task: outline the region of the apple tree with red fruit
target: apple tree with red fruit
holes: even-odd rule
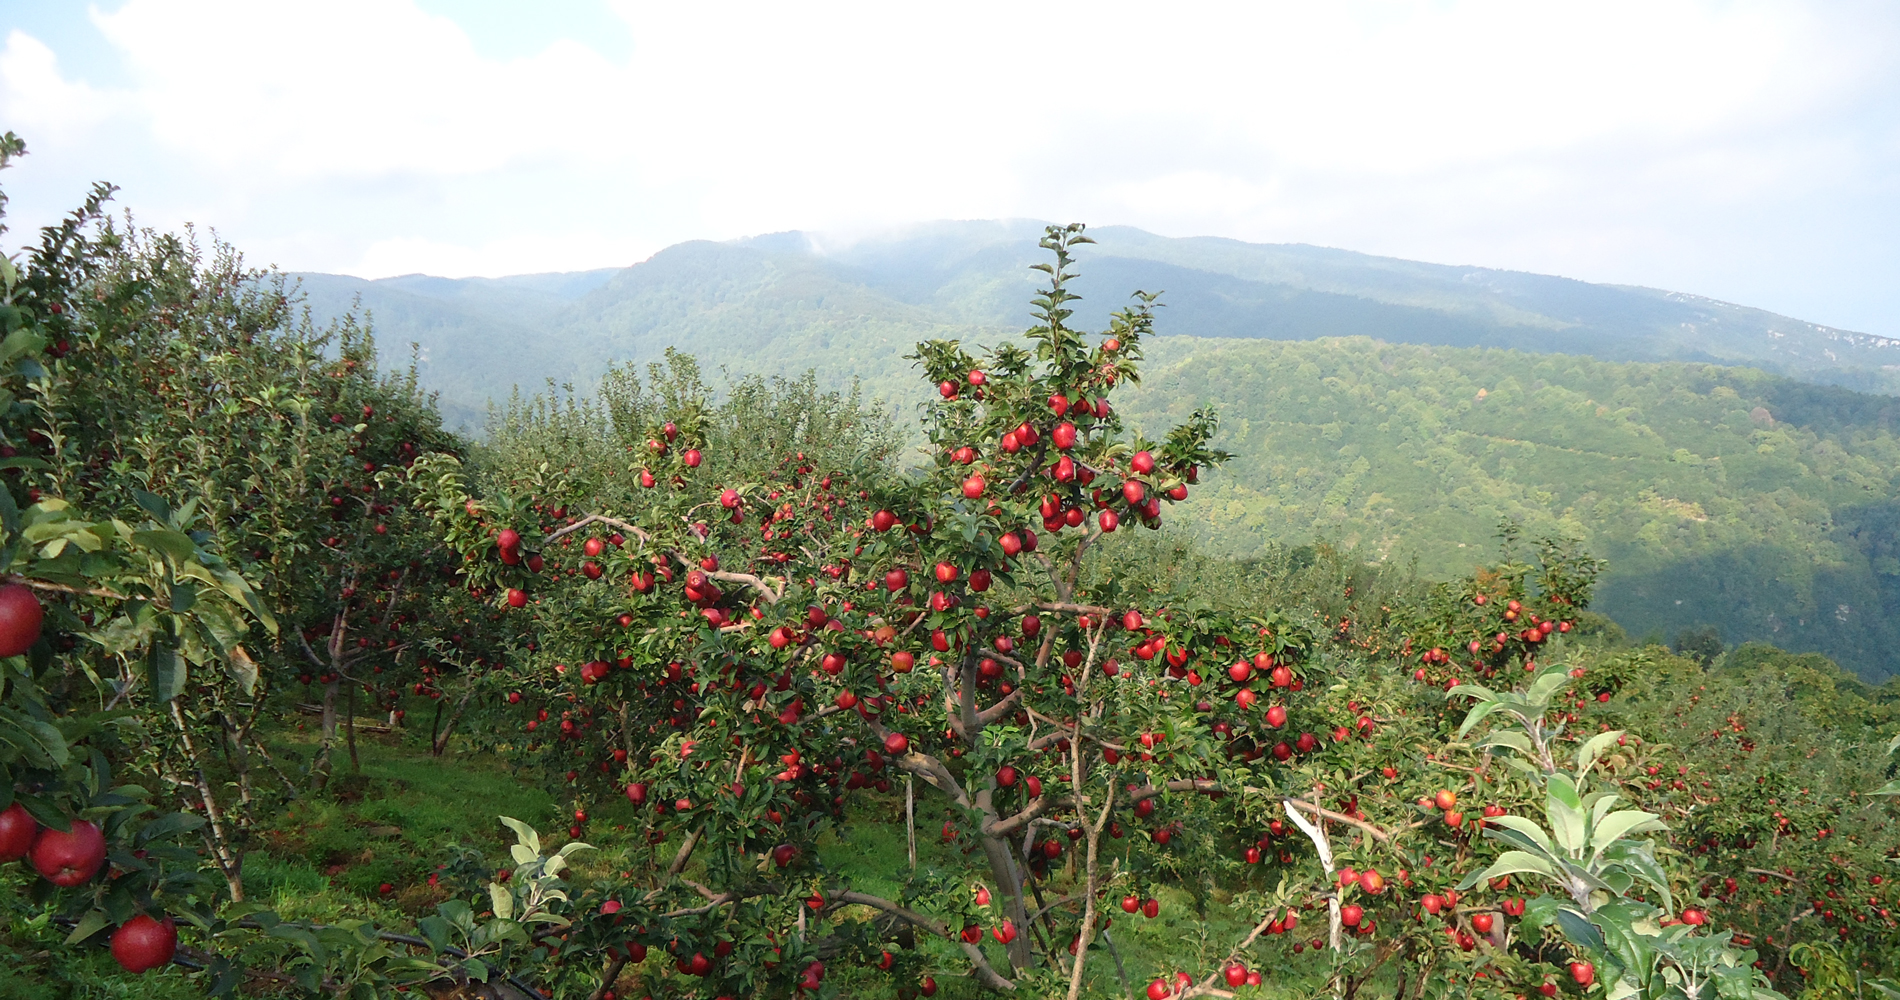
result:
[[[1114,582],[1086,575],[1092,557],[1126,532],[1153,525],[1225,456],[1209,446],[1216,424],[1206,411],[1155,439],[1127,433],[1109,400],[1116,387],[1135,382],[1154,297],[1142,295],[1099,337],[1069,329],[1073,247],[1088,240],[1073,226],[1044,239],[1056,259],[1024,340],[974,356],[950,341],[921,344],[916,358],[936,392],[924,416],[930,458],[916,475],[894,469],[874,450],[790,430],[774,439],[734,436],[698,392],[652,393],[652,402],[603,408],[591,455],[568,462],[524,461],[489,476],[431,456],[415,464],[445,536],[465,554],[466,581],[501,613],[531,623],[533,655],[510,665],[515,689],[494,692],[497,711],[513,714],[509,751],[533,755],[574,794],[577,836],[590,805],[617,794],[642,809],[657,888],[614,887],[614,928],[589,939],[602,948],[635,938],[684,972],[735,994],[810,987],[820,942],[917,982],[915,956],[889,958],[844,912],[857,908],[960,947],[970,975],[995,989],[1046,978],[1061,992],[1079,991],[1107,915],[1100,904],[1111,883],[1162,873],[1188,818],[1216,809],[1222,787],[1275,786],[1272,774],[1337,742],[1304,729],[1322,684],[1307,632],[1269,615],[1139,605]],[[867,894],[818,862],[817,836],[851,816],[856,796],[896,795],[899,774],[914,780],[925,814],[949,814],[939,835],[972,846],[986,903],[924,874],[901,899]],[[1085,889],[1063,906],[1034,901],[1071,858]],[[615,950],[609,979],[631,956]],[[978,943],[1002,945],[995,961]]]

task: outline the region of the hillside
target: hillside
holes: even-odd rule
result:
[[[392,357],[411,341],[421,346],[423,377],[458,413],[471,414],[515,385],[535,389],[548,379],[589,387],[608,359],[648,361],[672,345],[698,354],[713,367],[766,371],[815,366],[826,379],[862,378],[887,394],[902,384],[889,362],[919,338],[948,335],[994,339],[1020,328],[1037,279],[1039,221],[935,223],[835,247],[813,234],[789,232],[729,243],[683,242],[627,269],[493,279],[449,279],[409,276],[371,281],[334,275],[300,274],[314,316],[339,314],[357,300],[371,312]],[[1900,341],[1843,331],[1695,296],[1490,269],[1428,264],[1303,245],[1268,245],[1213,238],[1167,239],[1125,226],[1090,231],[1099,244],[1084,250],[1079,321],[1096,326],[1136,288],[1166,291],[1157,330],[1163,336],[1301,340],[1327,336],[1367,336],[1394,343],[1495,347],[1619,360],[1684,360],[1750,365],[1809,381],[1877,392],[1900,392]]]
[[[1638,637],[1713,623],[1730,643],[1752,640],[1825,653],[1874,681],[1900,672],[1900,447],[1892,437],[1897,401],[1813,382],[1893,386],[1884,356],[1892,343],[1671,293],[1385,259],[1316,248],[1168,239],[1111,227],[1083,255],[1081,323],[1097,326],[1131,288],[1167,288],[1149,380],[1123,411],[1139,421],[1158,417],[1144,399],[1210,400],[1224,415],[1223,444],[1239,456],[1199,504],[1201,532],[1220,549],[1243,555],[1270,540],[1360,542],[1439,578],[1468,570],[1504,514],[1577,532],[1612,563],[1600,606]],[[415,340],[426,385],[442,390],[450,421],[478,428],[483,400],[555,379],[587,390],[611,359],[651,360],[673,345],[697,352],[710,370],[796,372],[812,369],[833,385],[855,378],[886,399],[915,399],[916,373],[901,357],[920,338],[956,337],[993,343],[1019,330],[1036,281],[1033,223],[959,223],[833,249],[795,232],[730,244],[681,243],[630,269],[459,281],[415,276],[371,282],[320,275],[303,276],[313,314],[338,312],[360,295],[392,357]],[[1777,368],[1808,380],[1707,363],[1714,359]]]
[[[1580,535],[1610,563],[1598,607],[1638,637],[1714,623],[1729,643],[1758,639],[1788,649],[1818,650],[1874,681],[1900,672],[1900,401],[1803,384],[1746,369],[1692,364],[1611,363],[1576,357],[1384,344],[1358,339],[1297,343],[1177,338],[1152,350],[1150,375],[1122,409],[1138,423],[1180,418],[1185,401],[1161,409],[1154,400],[1209,400],[1223,412],[1222,444],[1237,456],[1194,504],[1198,533],[1221,549],[1246,556],[1271,539],[1327,538],[1370,547],[1394,559],[1416,558],[1427,577],[1449,578],[1489,553],[1488,537],[1503,515]]]

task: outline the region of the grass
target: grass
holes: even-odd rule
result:
[[[358,734],[361,776],[350,774],[346,756],[337,756],[338,773],[328,794],[303,796],[260,821],[245,866],[246,893],[290,919],[370,918],[385,926],[404,928],[447,896],[426,881],[437,865],[456,849],[473,849],[499,864],[513,838],[496,819],[513,815],[562,842],[572,806],[495,757],[469,752],[431,758],[424,739],[397,734]],[[27,960],[0,964],[0,1000],[72,996],[156,1000],[201,995],[197,983],[176,969],[139,977],[123,974],[102,949],[61,949],[59,928],[31,921],[20,893],[0,945]],[[1148,980],[1181,967],[1208,970],[1249,927],[1249,916],[1230,910],[1228,887],[1206,887],[1206,914],[1197,913],[1193,894],[1178,886],[1153,889],[1163,908],[1155,920],[1125,914],[1113,904],[1119,890],[1103,903],[1133,992],[1138,997]],[[824,836],[817,845],[820,864],[866,892],[898,899],[911,879],[900,794],[857,796],[847,825]],[[629,803],[589,803],[588,840],[600,849],[573,857],[578,885],[640,867],[635,855],[671,855],[674,844],[645,845],[623,830],[640,822]],[[937,835],[939,820],[919,811],[918,868],[968,873],[967,882],[988,881],[986,866]],[[963,975],[964,957],[952,943],[919,938],[927,971],[936,976],[946,1000],[988,995]],[[1294,964],[1284,939],[1266,939],[1247,960],[1279,983],[1271,992],[1284,993],[1290,981],[1310,980],[1317,966],[1309,960]],[[840,960],[831,978],[844,998],[896,997],[895,987],[868,970]],[[287,773],[295,774],[317,751],[313,734],[292,729],[271,734],[271,751]],[[1088,965],[1092,996],[1121,996],[1113,959],[1099,948]],[[1073,851],[1040,886],[1047,901],[1076,891]],[[0,879],[24,889],[29,872],[0,870]],[[1006,966],[1002,948],[986,937],[984,945],[998,969]],[[656,970],[664,958],[657,950],[647,964]]]

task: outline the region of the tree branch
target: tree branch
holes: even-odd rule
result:
[[[22,584],[34,589],[58,592],[76,595],[101,597],[114,600],[125,600],[126,596],[104,588],[95,588],[77,587],[34,579],[17,574],[6,574],[0,577],[0,582],[12,584]]]
[[[987,960],[980,947],[963,941],[942,924],[929,917],[907,909],[889,900],[854,891],[847,891],[835,897],[843,902],[869,906],[901,919],[945,939],[955,941],[972,963],[974,976],[980,983],[992,990],[1013,991],[1016,984],[997,973]]]

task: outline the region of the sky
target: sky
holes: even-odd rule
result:
[[[642,0],[102,0],[0,0],[0,126],[26,138],[31,155],[0,178],[12,200],[9,251],[78,202],[94,179],[121,185],[117,202],[145,226],[213,229],[257,264],[374,277],[417,272],[463,277],[629,265],[677,242],[803,229],[841,240],[918,221],[1010,217],[1137,226],[1160,234],[1316,244],[1439,263],[1488,266],[1692,292],[1866,333],[1900,337],[1900,5],[1889,2],[1274,2],[1149,4],[649,2]]]

